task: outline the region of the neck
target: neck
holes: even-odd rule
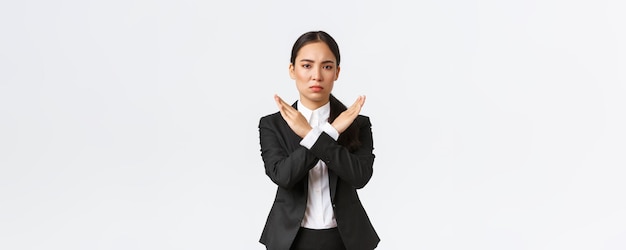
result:
[[[300,104],[309,109],[310,110],[315,110],[323,106],[329,102],[329,99],[327,99],[323,101],[313,101],[302,98],[300,98]]]

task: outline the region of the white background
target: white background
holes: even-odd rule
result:
[[[375,142],[375,173],[369,184],[360,191],[361,198],[382,240],[378,249],[508,249],[626,249],[626,4],[621,0],[419,1],[146,1],[130,0],[94,1],[3,1],[0,7],[0,249],[14,250],[25,249],[264,249],[258,240],[275,193],[275,185],[265,176],[258,143],[258,118],[276,111],[272,96],[275,92],[291,103],[297,99],[297,91],[287,72],[290,49],[297,36],[309,30],[325,30],[337,39],[342,53],[342,71],[333,93],[348,105],[361,93],[368,97],[362,113],[371,117]]]

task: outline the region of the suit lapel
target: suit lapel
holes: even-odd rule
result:
[[[330,190],[331,202],[334,203],[335,192],[338,178],[336,174],[333,173],[335,172],[329,171],[328,170],[329,176],[329,186]]]

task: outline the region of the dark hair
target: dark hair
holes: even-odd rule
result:
[[[295,60],[298,53],[301,48],[306,45],[315,42],[323,42],[328,46],[335,57],[337,66],[340,64],[340,56],[338,44],[336,42],[329,34],[323,31],[310,31],[300,36],[296,41],[293,46],[291,54],[290,62],[295,65]],[[339,144],[345,147],[351,152],[356,151],[361,144],[359,137],[359,128],[355,121],[339,136],[338,141]],[[331,94],[330,95],[330,110],[329,123],[332,123],[343,111],[348,110],[346,106]]]
[[[327,33],[323,31],[311,31],[306,33],[305,33],[298,38],[294,44],[292,50],[291,55],[290,62],[295,65],[295,61],[297,54],[302,47],[308,44],[315,42],[324,42],[328,46],[335,57],[336,57],[337,65],[338,67],[340,64],[340,55],[338,45],[334,39]]]

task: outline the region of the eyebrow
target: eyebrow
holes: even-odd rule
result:
[[[316,61],[309,59],[301,59],[300,62],[308,62],[313,63]],[[335,61],[331,60],[324,60],[326,61],[322,61],[322,64],[329,63],[333,63],[334,65]]]

